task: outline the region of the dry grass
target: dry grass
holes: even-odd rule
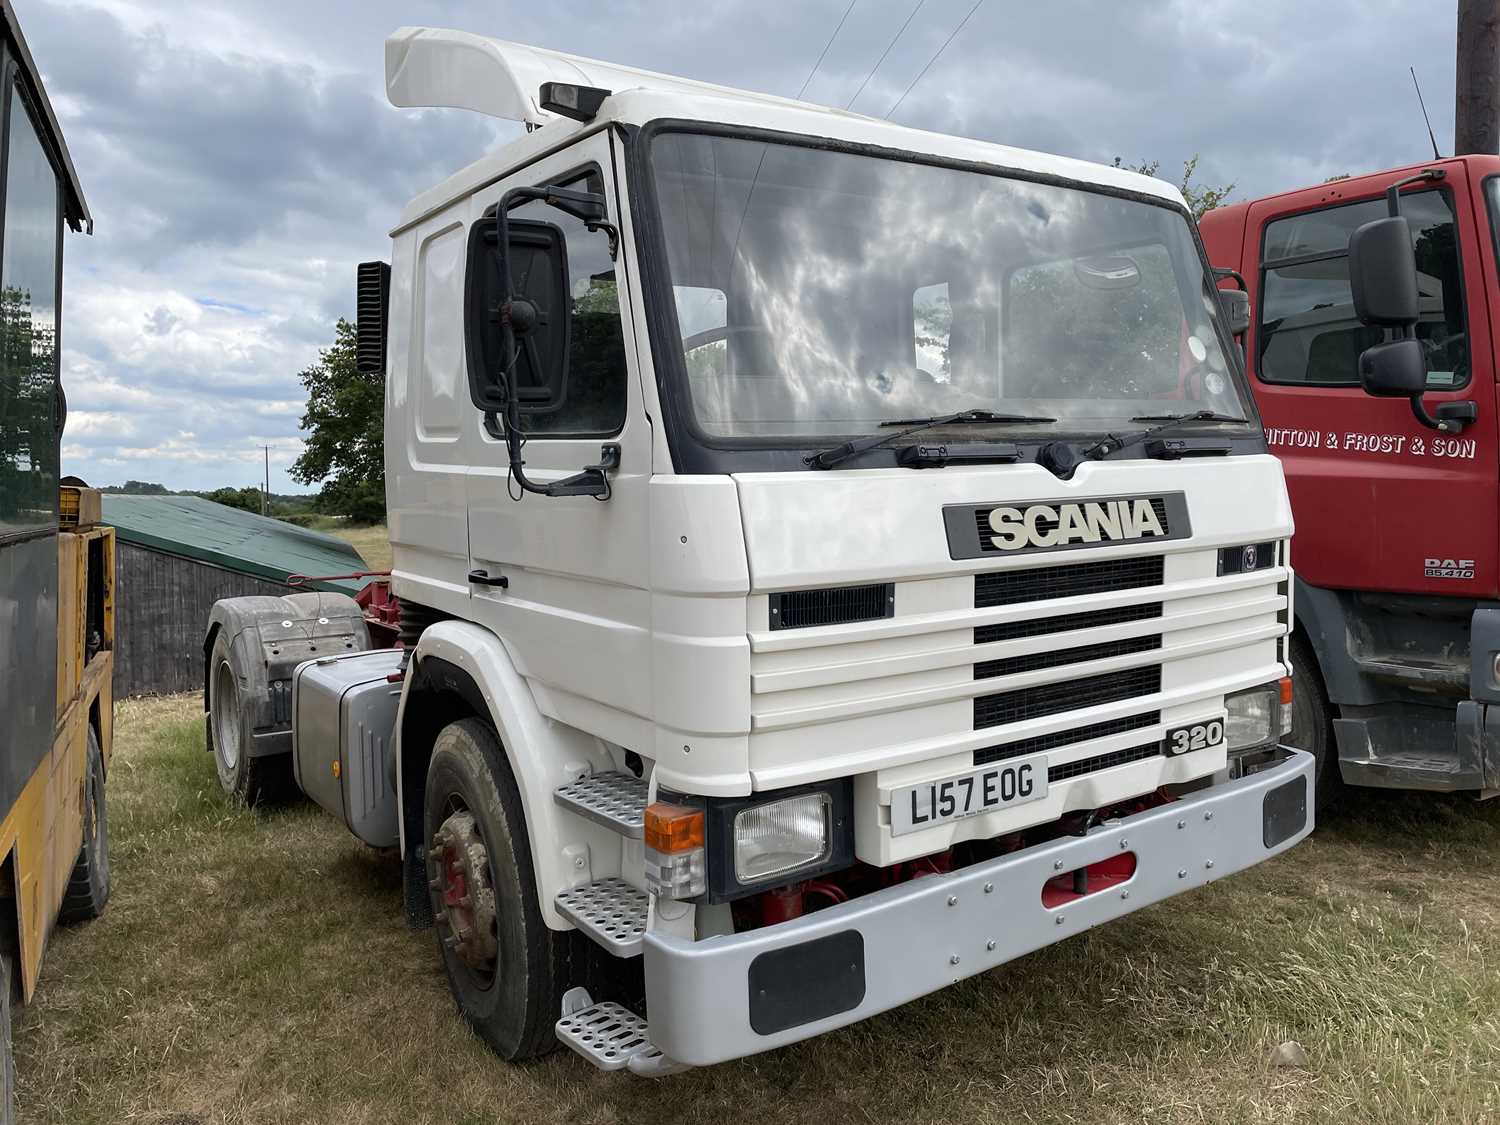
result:
[[[390,569],[392,557],[386,525],[360,526],[351,526],[341,524],[323,529],[352,544],[365,560],[371,570]]]
[[[391,1122],[991,1122],[1476,1122],[1500,1120],[1500,978],[1491,953],[1500,927],[1500,806],[1413,795],[1358,794],[1306,844],[1248,874],[1185,896],[812,1044],[657,1082],[598,1074],[566,1051],[534,1065],[508,1066],[491,1057],[453,1016],[430,934],[409,934],[401,920],[397,860],[362,848],[338,825],[306,805],[266,814],[228,808],[220,796],[194,698],[122,703],[109,790],[116,897],[101,921],[57,935],[35,1004],[20,1014],[16,1039],[23,1121],[72,1123]],[[1308,1070],[1270,1070],[1266,1052],[1287,1037],[1301,1041],[1311,1058]]]

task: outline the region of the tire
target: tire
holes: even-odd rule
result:
[[[59,922],[74,923],[93,920],[102,914],[108,902],[110,890],[109,844],[104,765],[100,748],[94,729],[90,725],[87,737],[87,761],[84,781],[83,840],[59,911]]]
[[[540,912],[524,814],[517,788],[495,732],[481,720],[469,718],[448,725],[438,734],[427,774],[424,808],[427,874],[439,948],[453,996],[464,1020],[503,1060],[516,1061],[541,1056],[557,1046],[554,1029],[571,966],[584,955],[582,934],[549,930]],[[456,879],[449,864],[457,864],[465,878]],[[467,899],[467,907],[450,899]]]
[[[242,679],[235,665],[231,647],[222,631],[216,637],[209,661],[208,682],[209,714],[208,731],[221,788],[236,802],[250,807],[283,799],[291,788],[291,763],[289,754],[258,758],[252,756],[254,701],[243,699],[239,686]]]
[[[1292,730],[1287,740],[1290,745],[1308,751],[1315,759],[1314,806],[1319,813],[1330,807],[1342,788],[1342,784],[1332,723],[1332,712],[1311,648],[1301,636],[1293,635],[1290,646],[1290,659],[1294,675],[1294,693],[1292,709]]]

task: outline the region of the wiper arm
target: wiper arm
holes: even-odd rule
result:
[[[1158,424],[1129,435],[1106,434],[1104,438],[1083,450],[1081,455],[1086,459],[1101,459],[1126,447],[1139,443],[1156,434],[1172,428],[1199,423],[1225,423],[1248,424],[1248,419],[1207,410],[1180,414],[1146,415],[1131,417],[1131,421],[1157,421]]]
[[[866,451],[924,430],[947,424],[1037,424],[1055,422],[1056,418],[1041,416],[1001,414],[981,409],[976,409],[925,418],[887,420],[880,423],[881,427],[908,427],[891,433],[875,434],[839,445],[804,457],[804,463],[813,468],[828,469],[841,462]]]

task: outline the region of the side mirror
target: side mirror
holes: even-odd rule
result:
[[[360,374],[385,375],[388,314],[388,301],[391,271],[390,266],[383,261],[360,263],[357,269],[356,322],[356,369]]]
[[[565,237],[554,223],[514,219],[505,223],[507,247],[500,253],[496,221],[487,220],[476,223],[471,234],[470,259],[465,298],[471,399],[482,412],[501,414],[513,400],[518,413],[542,414],[561,408],[566,392],[571,307]]]
[[[1243,335],[1250,327],[1251,310],[1249,294],[1243,291],[1218,289],[1218,295],[1230,333],[1236,337]]]
[[[1348,256],[1352,300],[1356,315],[1363,324],[1380,327],[1403,327],[1414,325],[1419,317],[1419,293],[1414,251],[1408,222],[1402,215],[1370,221],[1356,229],[1349,239]]]
[[[1365,393],[1380,397],[1420,397],[1425,389],[1427,372],[1425,358],[1420,342],[1415,338],[1404,338],[1375,345],[1363,351],[1359,358],[1359,377]]]

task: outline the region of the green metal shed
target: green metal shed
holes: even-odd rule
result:
[[[202,636],[210,608],[220,598],[257,594],[277,596],[291,592],[286,580],[293,574],[317,575],[342,574],[367,569],[364,560],[350,544],[336,537],[192,496],[104,494],[103,521],[116,527],[117,546],[115,696],[201,690],[203,674]],[[300,588],[356,593],[363,583],[360,579],[310,583]]]

